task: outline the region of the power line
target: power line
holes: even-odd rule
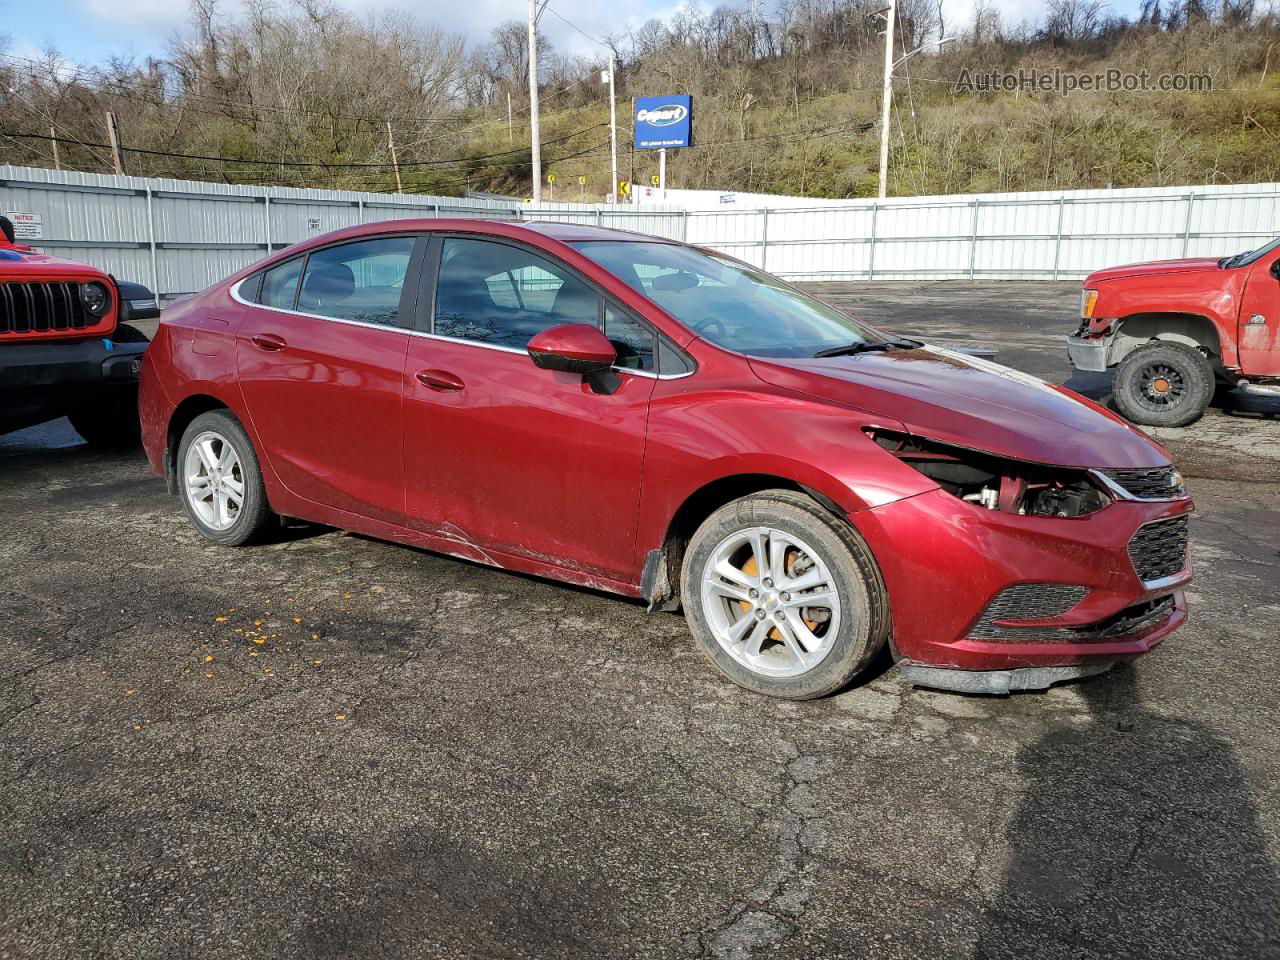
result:
[[[562,15],[548,3],[544,3],[544,8],[581,35],[595,44],[613,49],[610,45],[587,33],[571,21]]]
[[[388,168],[388,164],[384,162],[353,162],[341,163],[314,161],[247,159],[190,154],[121,146],[121,151],[142,155],[220,163],[260,165],[272,167],[344,169]],[[403,162],[401,167],[426,167],[450,165],[500,158],[523,153],[523,148],[486,154],[443,159]],[[0,131],[0,135],[13,139],[39,140],[48,141],[60,139],[49,135]],[[542,142],[549,145],[562,142],[606,125],[598,123],[559,137]],[[105,144],[73,140],[84,147],[110,148]]]

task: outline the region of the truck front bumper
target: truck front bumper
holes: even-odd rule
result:
[[[1105,372],[1108,368],[1108,340],[1100,337],[1092,338],[1072,334],[1066,338],[1068,355],[1072,367],[1078,370],[1093,372]]]
[[[80,385],[136,383],[140,373],[143,354],[149,343],[118,343],[109,339],[92,339],[67,342],[49,342],[0,344],[0,390]]]

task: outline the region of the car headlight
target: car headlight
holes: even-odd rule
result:
[[[87,312],[96,317],[105,316],[110,309],[112,304],[111,294],[106,286],[98,282],[90,282],[81,286],[81,300]]]
[[[1099,293],[1097,290],[1087,289],[1082,289],[1081,293],[1080,310],[1081,317],[1085,319],[1092,319],[1094,310]]]
[[[877,429],[868,432],[876,443],[902,462],[935,482],[945,491],[962,500],[982,508],[1020,515],[1050,517],[1080,517],[1096,512],[1112,501],[1087,471],[1018,461],[982,452],[964,449],[902,433]]]

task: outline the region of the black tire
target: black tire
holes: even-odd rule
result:
[[[137,403],[137,385],[108,387],[95,391],[90,402],[68,414],[71,425],[90,447],[101,450],[120,451],[137,448],[141,441],[141,430]]]
[[[1181,343],[1166,341],[1153,341],[1133,351],[1117,367],[1113,390],[1115,404],[1120,413],[1134,423],[1154,426],[1175,427],[1184,426],[1200,418],[1208,407],[1215,390],[1215,378],[1211,362],[1196,349]]]
[[[240,423],[228,410],[215,410],[197,415],[184,431],[177,453],[176,470],[179,494],[189,518],[199,533],[208,540],[224,546],[239,546],[249,543],[261,534],[271,515],[258,459],[250,439]],[[243,487],[243,499],[230,525],[221,529],[208,523],[197,510],[193,496],[188,488],[186,464],[193,443],[204,434],[213,434],[223,443],[230,445],[238,462],[237,478]]]
[[[711,514],[694,533],[684,558],[681,576],[683,607],[690,630],[705,656],[729,679],[749,690],[774,697],[799,700],[819,698],[843,688],[869,664],[886,642],[890,627],[889,602],[879,570],[868,547],[848,523],[836,517],[805,495],[786,490],[768,490],[731,502]],[[834,637],[823,634],[825,654],[814,666],[794,676],[769,676],[737,660],[719,641],[709,618],[720,615],[704,608],[703,575],[717,549],[737,533],[752,527],[767,527],[803,541],[819,554],[833,580],[841,611]],[[737,616],[732,601],[725,601],[730,616]],[[741,617],[760,616],[758,610],[749,614],[744,605]],[[775,646],[785,646],[782,642],[766,641]]]

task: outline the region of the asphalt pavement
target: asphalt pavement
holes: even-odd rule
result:
[[[1280,958],[1279,636],[1280,632],[1280,420],[1274,411],[1234,407],[1162,436],[1183,463],[1194,496],[1192,622],[1137,665],[1046,692],[984,699],[910,689],[884,659],[864,682],[823,701],[793,704],[752,695],[719,678],[700,657],[679,616],[647,614],[639,604],[330,530],[290,529],[261,547],[230,551],[202,542],[140,456],[91,453],[63,421],[0,439],[0,958],[787,957],[966,958]],[[897,333],[998,347],[1002,361],[1106,399],[1106,378],[1072,382],[1062,346],[1078,297],[1072,284],[829,284],[819,290]]]

